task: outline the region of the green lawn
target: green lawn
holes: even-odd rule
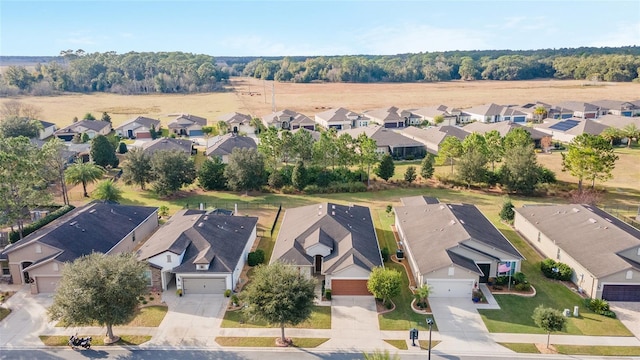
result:
[[[128,323],[121,326],[134,327],[158,327],[164,318],[168,310],[168,306],[153,305],[155,306],[149,306],[138,309],[135,314],[133,319]],[[69,325],[62,321],[60,321],[54,326],[59,327],[69,327]],[[96,323],[91,326],[100,326]]]
[[[400,350],[408,350],[408,346],[406,341],[405,340],[385,339],[384,341],[389,344]]]
[[[3,307],[0,307],[0,321],[1,321],[11,313],[11,310],[7,308]]]
[[[530,343],[498,343],[501,345],[517,353],[539,353],[539,351],[535,345],[536,344]]]
[[[275,337],[216,337],[215,340],[220,346],[237,347],[276,347],[275,341]],[[324,343],[330,339],[328,338],[292,338],[293,346],[291,347],[300,348],[314,348]]]
[[[331,329],[331,307],[327,306],[314,306],[310,319],[302,323],[295,326],[287,326],[287,328],[297,328],[320,329]],[[221,326],[223,328],[259,328],[268,327],[273,328],[279,326],[271,326],[265,322],[245,319],[241,310],[236,311],[226,311]]]
[[[581,355],[606,356],[640,356],[640,347],[610,346],[591,346],[569,345],[554,345],[560,354]]]
[[[115,336],[120,336],[120,340],[113,345],[139,345],[148,341],[153,337],[145,335],[117,335]],[[54,336],[40,335],[39,337],[45,346],[68,346],[69,336]],[[104,337],[92,337],[91,346],[104,346]]]
[[[577,318],[569,317],[564,334],[584,335],[633,336],[620,321],[596,314],[584,307],[582,298],[562,284],[546,279],[542,274],[539,268],[539,263],[542,259],[528,244],[523,241],[517,233],[505,224],[497,223],[498,227],[507,238],[516,246],[526,259],[522,264],[522,270],[526,275],[528,280],[536,289],[537,293],[535,297],[527,298],[514,295],[496,295],[495,297],[501,308],[500,310],[478,310],[490,332],[519,333],[546,333],[535,325],[531,317],[534,310],[539,304],[561,310],[568,308],[572,310],[575,305],[579,306],[581,316]]]

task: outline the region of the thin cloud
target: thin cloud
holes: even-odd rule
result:
[[[218,48],[223,48],[230,53],[218,55],[227,55],[231,54],[235,55],[254,56],[314,56],[349,53],[348,49],[340,45],[334,46],[327,46],[323,44],[310,44],[306,43],[291,45],[277,41],[273,41],[257,35],[239,35],[230,37],[217,41]]]
[[[444,51],[468,49],[489,49],[488,33],[481,30],[446,28],[440,28],[419,24],[405,24],[401,26],[380,26],[366,31],[361,35],[357,37],[358,47],[364,49],[363,53],[372,54],[389,54],[412,53],[431,51]]]
[[[598,36],[589,46],[602,47],[612,47],[627,46],[640,45],[640,21],[635,23],[620,23],[608,33],[604,33]]]

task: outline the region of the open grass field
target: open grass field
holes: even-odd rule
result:
[[[637,100],[640,89],[640,83],[593,83],[576,80],[535,80],[531,81],[456,81],[437,83],[377,83],[369,84],[335,83],[300,84],[290,83],[274,83],[276,110],[288,108],[312,117],[317,113],[333,107],[344,107],[354,111],[361,111],[391,106],[403,108],[415,108],[432,105],[443,104],[464,108],[491,102],[502,104],[521,104],[537,100],[550,103],[568,100],[589,101],[604,99]],[[140,115],[159,119],[165,124],[172,118],[171,114],[188,113],[206,117],[213,124],[220,115],[236,111],[260,117],[271,112],[272,83],[250,78],[232,78],[226,92],[185,95],[176,94],[120,95],[104,93],[88,94],[70,94],[40,97],[26,96],[0,99],[0,104],[12,100],[17,100],[40,107],[42,111],[42,119],[55,123],[60,127],[70,125],[74,116],[82,118],[85,113],[90,112],[99,117],[105,111],[111,115],[114,126],[120,125],[123,121]]]

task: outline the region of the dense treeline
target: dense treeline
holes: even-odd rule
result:
[[[140,53],[132,52],[118,55],[114,52],[86,54],[81,50],[75,52],[63,51],[61,60],[37,64],[32,72],[21,66],[9,66],[3,75],[4,85],[25,92],[30,92],[36,95],[45,95],[58,91],[87,92],[111,92],[123,94],[134,94],[158,92],[163,93],[182,93],[217,91],[220,80],[228,79],[228,72],[215,64],[213,56],[178,52]]]
[[[61,57],[37,64],[33,70],[23,66],[8,66],[0,80],[0,96],[14,95],[20,92],[43,96],[62,91],[85,92],[111,92],[124,94],[208,92],[218,90],[220,82],[232,75],[243,75],[268,80],[306,83],[315,81],[336,82],[405,82],[463,80],[523,80],[539,78],[581,79],[624,82],[639,81],[640,46],[614,48],[587,48],[514,51],[508,50],[458,51],[377,56],[372,55],[311,57],[221,57],[216,59],[208,55],[174,52],[144,53],[130,52],[122,55],[112,52],[86,54],[83,50],[61,52]]]
[[[336,82],[401,82],[465,80],[526,80],[538,78],[582,79],[623,82],[638,79],[640,64],[640,54],[596,54],[563,56],[523,55],[517,54],[500,56],[495,58],[488,56],[462,56],[456,53],[448,55],[444,53],[428,53],[397,56],[368,57],[364,56],[322,57],[308,58],[303,61],[299,61],[286,57],[280,60],[255,59],[241,68],[243,75],[268,80],[299,82],[303,83],[315,81]],[[237,72],[241,67],[237,63],[231,67]]]

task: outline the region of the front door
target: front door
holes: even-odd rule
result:
[[[315,255],[315,272],[317,273],[321,273],[322,269],[322,256],[320,255]]]
[[[484,264],[480,263],[482,264],[477,264],[480,269],[483,273],[484,275],[480,277],[479,282],[482,283],[487,283],[488,279],[490,276],[490,272],[491,264]]]
[[[133,131],[134,130],[130,129],[128,130],[127,131],[127,137],[130,139],[132,139],[134,135],[133,136]]]

